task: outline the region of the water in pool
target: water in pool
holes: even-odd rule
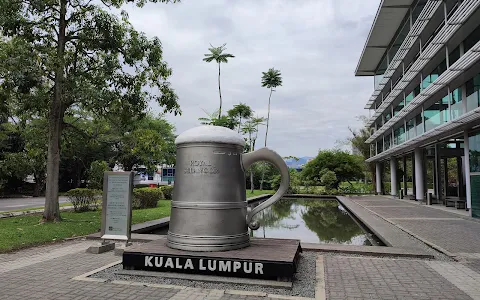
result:
[[[258,213],[254,218],[260,222],[261,226],[258,230],[253,231],[253,236],[257,237],[276,238],[288,238],[299,239],[303,242],[311,243],[334,244],[359,245],[372,245],[367,236],[367,234],[352,218],[339,202],[334,199],[318,200],[308,199],[282,199],[272,206]],[[257,206],[260,202],[251,205]]]

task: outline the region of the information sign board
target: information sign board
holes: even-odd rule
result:
[[[133,172],[105,172],[104,175],[103,196],[102,211],[102,223],[101,238],[103,239],[124,240],[129,241],[131,234],[132,194],[133,190]]]

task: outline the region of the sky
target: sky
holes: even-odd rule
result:
[[[165,60],[173,70],[173,75],[169,80],[176,91],[182,112],[181,116],[165,115],[176,128],[177,134],[200,124],[198,118],[207,116],[204,111],[213,112],[219,108],[218,81],[218,67],[216,63],[207,63],[202,60],[210,45],[219,46],[226,43],[226,52],[236,56],[221,66],[221,85],[224,111],[232,108],[234,104],[244,103],[250,106],[257,115],[266,117],[267,113],[269,90],[261,86],[261,73],[273,67],[281,71],[284,84],[272,94],[268,142],[267,146],[283,156],[316,156],[319,150],[332,148],[351,135],[347,127],[358,128],[362,125],[355,116],[369,114],[363,107],[373,91],[373,77],[355,77],[354,72],[378,7],[380,0],[241,0],[185,0],[175,4],[148,4],[140,9],[131,4],[124,7],[136,29],[143,32],[149,37],[158,36],[162,42]],[[257,145],[264,145],[265,128],[261,128]],[[156,112],[163,111],[156,103],[151,103],[151,111]]]

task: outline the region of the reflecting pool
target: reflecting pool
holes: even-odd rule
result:
[[[254,218],[260,222],[261,226],[258,230],[251,232],[251,235],[256,237],[277,238],[290,238],[299,239],[303,242],[311,243],[334,244],[357,245],[372,245],[366,232],[362,229],[337,200],[333,199],[294,199],[284,198],[279,201],[270,207],[257,214]],[[252,204],[253,207],[259,204],[260,202]]]

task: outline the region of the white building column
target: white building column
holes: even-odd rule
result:
[[[466,192],[466,197],[467,207],[469,211],[470,217],[471,215],[471,194],[470,173],[469,152],[469,142],[468,131],[464,131],[464,158],[465,162],[464,164],[465,168],[464,172],[465,176]]]
[[[418,200],[424,200],[425,196],[424,195],[425,190],[424,187],[424,168],[423,149],[419,148],[414,149],[415,161],[415,199]]]
[[[381,168],[382,166],[380,162],[377,162],[376,165],[376,190],[377,194],[381,194],[382,192],[382,172]]]
[[[396,196],[397,194],[397,163],[396,158],[392,157],[390,160],[390,165],[391,183],[391,194],[392,196]]]

